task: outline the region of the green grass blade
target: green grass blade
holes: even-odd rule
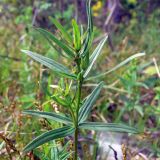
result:
[[[60,22],[55,19],[51,17],[50,18],[51,20],[56,27],[61,33],[62,35],[66,40],[67,41],[71,44],[72,44],[72,36],[69,34],[67,32],[63,26],[59,23]]]
[[[79,51],[81,47],[81,35],[79,27],[76,21],[73,19],[72,21],[73,31],[74,45],[77,51]]]
[[[59,40],[50,32],[41,28],[36,28],[37,32],[38,30],[48,41],[48,39],[52,41],[56,44],[62,49],[63,49],[65,53],[69,55],[70,57],[74,57],[74,52],[70,50],[70,48],[60,40]]]
[[[100,54],[103,47],[108,37],[109,36],[104,36],[106,37],[102,40],[100,42],[96,48],[93,52],[93,54],[91,56],[89,60],[90,62],[88,67],[84,74],[84,78],[86,78],[92,67],[97,58]]]
[[[103,86],[103,82],[100,82],[98,85],[86,99],[84,103],[81,107],[79,112],[79,116],[78,121],[81,122],[85,121],[87,118],[90,112],[92,107],[97,99],[101,90]]]
[[[46,132],[42,134],[29,143],[24,149],[24,152],[28,152],[43,144],[48,142],[52,140],[59,139],[57,138],[62,138],[70,135],[74,132],[74,128],[68,127],[70,126],[66,126],[61,128],[60,128]]]
[[[133,127],[128,126],[123,124],[111,123],[94,122],[93,122],[84,122],[86,123],[81,123],[79,126],[79,128],[90,130],[103,131],[118,132],[122,132],[135,134],[138,133],[138,130]]]
[[[45,66],[51,69],[55,72],[65,77],[73,79],[76,79],[76,75],[70,73],[69,69],[61,64],[60,64],[57,62],[51,59],[36,53],[29,51],[25,50],[21,50],[21,51],[31,57],[35,60],[39,62]]]
[[[110,70],[96,76],[90,77],[85,80],[91,80],[97,78],[103,77],[108,74],[118,69],[126,64],[134,59],[145,55],[145,53],[137,53],[139,54],[135,54],[131,56],[125,60],[120,63],[116,66]]]
[[[65,116],[65,115],[54,113],[56,112],[46,112],[38,111],[26,110],[28,111],[23,111],[23,114],[32,115],[32,116],[36,116],[44,118],[53,120],[61,123],[68,124],[72,124],[72,122],[70,118]]]

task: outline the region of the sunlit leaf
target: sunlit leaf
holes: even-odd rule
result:
[[[76,21],[73,19],[72,21],[73,31],[74,45],[77,51],[79,51],[81,47],[81,35],[79,27]]]

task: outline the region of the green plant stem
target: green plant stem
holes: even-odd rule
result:
[[[81,91],[82,85],[83,81],[82,83],[82,78],[80,74],[78,81],[78,85],[77,96],[77,101],[76,116],[75,127],[74,142],[75,143],[74,146],[74,152],[75,150],[74,155],[74,160],[77,160],[78,156],[78,115],[80,106],[81,98]],[[81,71],[80,65],[80,61],[77,61],[78,73],[82,72]]]
[[[75,150],[74,155],[74,160],[77,160],[78,156],[78,125],[75,129],[74,138],[74,152]]]
[[[75,140],[74,144],[75,142],[74,151],[75,149],[74,160],[77,160],[78,154],[78,114],[80,105],[81,95],[81,90],[82,84],[81,86],[81,82],[79,79],[78,83],[78,87],[77,100],[76,116],[75,129],[74,142]]]

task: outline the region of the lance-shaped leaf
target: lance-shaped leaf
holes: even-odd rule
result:
[[[102,87],[103,87],[103,82],[100,82],[98,85],[87,98],[84,103],[81,107],[79,113],[79,117],[78,119],[79,123],[85,121],[87,118],[92,108],[92,107],[97,99]]]
[[[66,143],[64,147],[63,147],[61,151],[59,151],[58,155],[59,153],[59,160],[67,160],[70,156],[70,155],[74,153],[73,151],[69,151],[71,152],[67,151],[70,143],[69,141],[67,144]]]
[[[92,67],[97,58],[100,54],[103,47],[108,37],[109,36],[104,36],[106,37],[102,40],[100,42],[96,48],[93,52],[89,60],[89,62],[90,60],[89,65],[87,69],[84,74],[84,78],[86,78]]]
[[[67,41],[72,44],[72,37],[65,29],[60,23],[58,23],[60,22],[55,19],[51,17],[52,18],[50,18],[53,23],[61,33],[62,35],[66,40]]]
[[[56,143],[57,142],[53,141],[52,142],[55,147],[52,147],[51,150],[51,159],[54,159],[57,160],[55,159],[59,160],[59,151],[57,145],[56,147]]]
[[[68,152],[64,152],[62,155],[58,156],[60,157],[60,160],[65,160],[70,159],[68,158],[72,156],[71,155],[75,152],[70,152],[72,151]]]
[[[29,143],[24,149],[24,152],[28,152],[43,144],[48,142],[52,140],[59,139],[57,138],[62,138],[70,135],[74,132],[74,128],[67,126],[57,129],[46,132],[42,134]]]
[[[57,96],[51,96],[52,99],[58,104],[64,107],[68,108],[70,105],[68,102],[69,101],[65,101],[67,100],[61,98]]]
[[[81,47],[81,35],[78,24],[77,23],[74,19],[72,21],[73,31],[74,45],[77,51],[79,51]]]
[[[118,69],[126,64],[134,59],[145,55],[145,53],[137,53],[139,54],[135,54],[131,56],[125,60],[120,63],[116,66],[110,70],[96,76],[90,77],[85,80],[90,80],[98,78],[103,77],[108,74]]]
[[[36,116],[44,118],[53,120],[61,123],[68,124],[72,124],[72,122],[70,118],[65,116],[65,115],[54,113],[56,112],[46,112],[38,111],[26,110],[28,111],[23,111],[23,114],[32,115],[32,116]]]
[[[62,49],[63,49],[65,53],[69,55],[70,57],[74,57],[74,53],[71,49],[70,47],[65,44],[60,40],[59,40],[50,32],[48,32],[48,31],[41,28],[36,28],[36,30],[40,32],[46,39],[50,41],[50,40],[54,42],[56,44]]]
[[[55,72],[65,77],[73,79],[76,79],[76,75],[75,75],[71,73],[70,72],[68,68],[57,62],[51,59],[36,53],[26,50],[22,50],[22,52],[30,56],[31,57],[35,60],[39,62],[45,66],[51,69]]]
[[[83,47],[80,53],[83,57],[87,55],[85,54],[88,54],[88,51],[92,43],[93,37],[93,23],[92,19],[91,6],[91,0],[87,0],[86,3],[87,18],[88,20],[87,32],[86,39],[85,39]]]
[[[33,154],[35,155],[36,159],[51,160],[46,156],[48,155],[44,155],[46,154],[38,150],[35,150]]]
[[[90,130],[103,131],[118,132],[122,132],[131,133],[135,134],[138,133],[138,130],[133,127],[128,126],[123,124],[110,123],[94,122],[86,122],[79,124],[79,128]]]

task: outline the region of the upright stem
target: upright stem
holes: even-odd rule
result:
[[[80,106],[81,98],[81,94],[82,82],[82,78],[80,74],[78,81],[78,85],[77,96],[77,100],[76,115],[75,127],[74,140],[74,144],[75,142],[74,147],[74,152],[75,150],[74,156],[74,160],[77,160],[78,156],[78,115]],[[81,71],[80,65],[80,61],[77,61],[78,73],[78,75]]]

